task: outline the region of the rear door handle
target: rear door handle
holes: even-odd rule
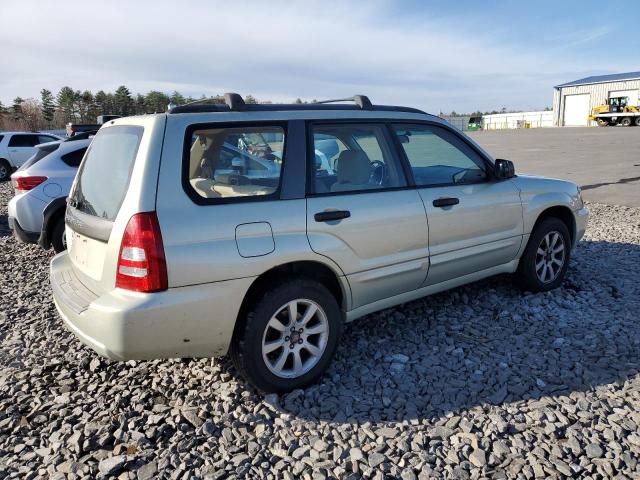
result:
[[[350,211],[342,210],[336,210],[332,211],[317,212],[314,216],[315,222],[325,222],[339,220],[349,218],[351,215]]]
[[[442,208],[444,207],[451,206],[459,204],[459,199],[457,198],[440,198],[433,200],[433,206],[436,207]]]

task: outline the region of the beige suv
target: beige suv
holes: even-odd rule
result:
[[[409,108],[372,105],[365,96],[352,97],[355,104],[246,105],[237,94],[226,94],[226,105],[200,103],[175,107],[167,113],[120,119],[106,123],[95,137],[83,161],[70,194],[66,216],[68,250],[51,261],[51,279],[56,306],[69,329],[99,354],[118,360],[230,355],[239,371],[262,391],[285,391],[314,382],[327,367],[337,347],[343,324],[369,313],[496,274],[511,272],[528,291],[545,291],[561,285],[572,249],[584,233],[587,215],[577,186],[571,182],[514,175],[512,162],[493,159],[474,142],[437,117]]]

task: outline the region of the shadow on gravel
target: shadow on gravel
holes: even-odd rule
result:
[[[335,361],[321,384],[280,397],[280,406],[291,414],[310,420],[320,419],[339,422],[364,421],[376,422],[420,419],[435,420],[448,412],[561,395],[622,382],[640,370],[640,324],[637,320],[640,306],[640,290],[635,279],[640,260],[640,245],[597,241],[582,241],[572,261],[568,276],[562,288],[542,294],[523,293],[513,286],[509,276],[498,277],[429,297],[372,315],[347,326]]]

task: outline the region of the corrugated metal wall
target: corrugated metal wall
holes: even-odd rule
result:
[[[625,90],[640,89],[640,80],[629,80],[627,81],[613,82],[588,85],[561,87],[561,89],[554,89],[553,103],[554,121],[554,126],[562,126],[563,122],[565,97],[567,95],[590,93],[590,109],[597,106],[605,103],[608,98],[610,91],[617,90]]]

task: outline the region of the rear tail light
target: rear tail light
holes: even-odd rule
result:
[[[28,191],[36,187],[42,183],[47,180],[48,177],[44,176],[19,176],[12,179],[12,183],[16,191]]]
[[[121,244],[118,261],[116,279],[116,287],[139,292],[154,292],[168,289],[168,281],[165,256],[161,233],[157,216],[155,212],[144,212],[133,215],[129,221],[125,230]]]

